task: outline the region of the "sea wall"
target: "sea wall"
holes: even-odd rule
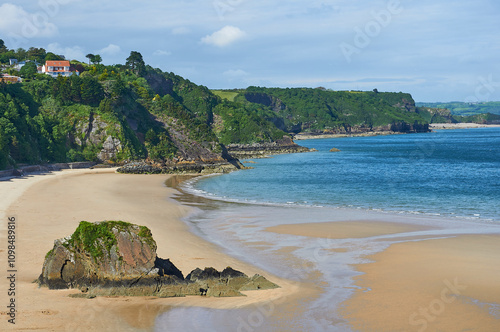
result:
[[[17,168],[13,169],[0,171],[0,178],[4,178],[18,176],[23,176],[29,174],[47,172],[55,171],[59,171],[65,169],[78,169],[89,168],[94,166],[97,164],[94,162],[76,162],[72,163],[60,163],[41,165],[31,165],[21,166]]]

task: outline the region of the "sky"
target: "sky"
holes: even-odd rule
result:
[[[101,54],[104,65],[124,64],[131,51],[139,51],[147,64],[167,72],[172,72],[211,89],[245,88],[251,85],[269,87],[323,87],[335,90],[373,90],[411,93],[416,102],[460,101],[471,102],[500,100],[500,0],[459,1],[453,0],[250,0],[0,0],[0,37],[10,49],[40,47],[73,60],[86,61],[86,53]]]

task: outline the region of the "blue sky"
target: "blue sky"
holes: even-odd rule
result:
[[[324,87],[336,90],[358,90],[401,91],[411,93],[416,101],[500,101],[500,2],[496,0],[456,1],[440,0],[322,0],[295,0],[283,1],[261,0],[106,0],[0,0],[0,36],[10,48],[42,47],[71,59],[86,61],[85,53],[101,54],[105,64],[124,63],[131,51],[139,51],[149,65],[180,75],[210,88],[242,88],[252,85],[272,87]]]

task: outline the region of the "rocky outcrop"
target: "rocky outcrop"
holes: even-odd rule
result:
[[[356,136],[367,136],[384,135],[408,133],[413,133],[430,132],[429,125],[428,123],[422,123],[416,122],[412,124],[402,121],[396,122],[389,125],[381,126],[358,125],[354,126],[346,125],[331,129],[320,131],[306,132],[302,132],[296,135],[295,134],[295,139],[305,139],[333,137]]]
[[[268,143],[240,144],[232,144],[227,146],[227,149],[230,155],[234,158],[240,159],[259,158],[263,158],[271,155],[291,153],[296,153],[309,152],[313,151],[308,148],[297,145],[289,136],[284,136],[282,139],[274,142]]]
[[[107,161],[116,158],[120,151],[122,151],[122,143],[117,135],[122,129],[119,124],[114,124],[106,123],[100,116],[93,113],[90,113],[88,120],[78,122],[75,126],[75,134],[71,140],[76,144],[80,146],[89,145],[99,147],[100,149],[96,156],[100,161]]]
[[[174,84],[171,80],[167,80],[164,76],[153,71],[149,71],[146,75],[145,78],[151,88],[154,92],[156,94],[163,96],[167,94],[172,94],[173,92],[173,88]]]
[[[205,163],[201,162],[189,162],[167,163],[159,163],[148,161],[131,162],[117,169],[117,172],[131,174],[203,174],[224,173],[228,173],[240,169],[244,169],[248,167],[244,167],[238,160],[230,162],[226,161],[214,162],[209,162]]]
[[[167,297],[193,295],[220,296],[243,296],[240,291],[275,288],[279,287],[258,274],[250,278],[245,274],[228,267],[221,272],[213,268],[195,269],[185,278],[182,273],[170,260],[159,258],[156,254],[157,245],[148,228],[120,221],[108,221],[93,223],[82,221],[71,236],[55,241],[53,249],[47,253],[38,281],[39,285],[54,289],[80,288],[83,292],[72,296],[81,297],[88,297],[116,295],[127,296],[150,296]]]

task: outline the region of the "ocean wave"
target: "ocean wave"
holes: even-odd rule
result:
[[[207,199],[226,203],[230,203],[265,206],[278,207],[322,208],[327,208],[337,210],[342,209],[364,211],[371,213],[390,215],[402,215],[428,217],[450,220],[483,222],[486,223],[500,223],[500,220],[496,220],[492,218],[482,216],[476,213],[468,215],[464,214],[461,215],[454,212],[440,212],[415,210],[395,209],[390,207],[382,208],[367,207],[362,205],[358,206],[351,204],[342,204],[338,205],[317,203],[309,201],[289,201],[283,202],[269,201],[254,199],[246,199],[231,197],[225,195],[221,195],[201,189],[197,186],[199,182],[208,178],[225,175],[221,174],[211,174],[194,178],[183,182],[180,187],[186,193]]]

